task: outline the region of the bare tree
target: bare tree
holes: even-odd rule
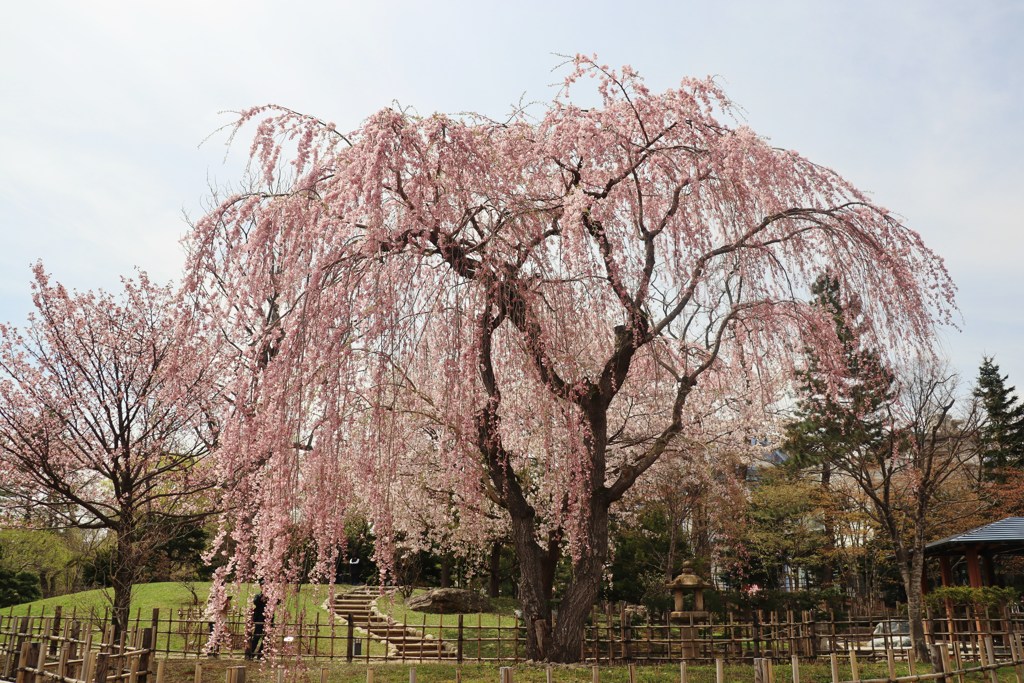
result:
[[[891,543],[907,596],[911,633],[916,654],[923,659],[928,659],[922,620],[922,579],[925,545],[937,528],[951,517],[962,512],[965,501],[964,491],[976,492],[971,485],[976,478],[979,414],[977,401],[957,398],[958,378],[941,364],[924,361],[908,370],[898,382],[898,393],[886,408],[886,426],[881,439],[841,453],[832,453],[831,463],[854,483],[864,510]]]

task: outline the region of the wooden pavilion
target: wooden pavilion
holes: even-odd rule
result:
[[[1008,517],[1001,520],[927,544],[925,551],[925,558],[934,557],[939,559],[942,587],[953,585],[953,560],[962,556],[966,562],[968,582],[972,588],[995,585],[995,557],[1001,555],[1024,556],[1024,517]]]

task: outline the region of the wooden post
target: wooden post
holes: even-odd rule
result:
[[[16,678],[16,683],[29,683],[30,679],[29,674],[29,670],[38,659],[40,644],[26,641],[22,643],[17,669]]]
[[[165,683],[165,671],[166,659],[161,659],[157,661],[156,674],[156,683]]]
[[[1024,655],[1020,634],[1014,633],[1010,633],[1009,638],[1011,645],[1012,660],[1014,664],[1014,672],[1016,677],[1017,683],[1024,683],[1024,672],[1022,672],[1022,658]]]
[[[285,676],[286,672],[283,666],[277,668],[276,673],[276,683],[285,683]],[[368,679],[372,679],[372,675],[370,675]]]
[[[545,670],[545,683],[553,683],[553,672],[552,665],[548,664]]]
[[[600,683],[600,676],[599,667],[595,664],[592,668],[592,683]]]
[[[754,669],[753,673],[754,675],[754,683],[770,683],[765,658],[759,658],[761,657],[753,659]]]
[[[636,667],[635,663],[630,662],[628,665],[628,677],[629,683],[637,683],[637,674]]]
[[[410,667],[409,674],[409,683],[416,683],[416,672],[415,667]]]
[[[194,675],[193,679],[193,683],[201,683],[202,679],[202,664],[197,661],[195,665]]]
[[[984,639],[984,643],[989,662],[991,665],[996,666],[996,660],[994,650],[993,637],[990,635],[986,635]],[[998,673],[996,669],[992,669],[988,672],[992,683],[999,683],[998,677]]]
[[[838,656],[834,649],[830,654],[830,663],[832,683],[840,683]]]
[[[66,677],[68,673],[68,662],[71,656],[73,643],[70,640],[71,622],[65,622],[63,630],[62,641],[59,653],[58,664],[56,673],[59,680]]]
[[[108,671],[109,661],[109,654],[106,652],[99,652],[96,657],[94,666],[93,679],[96,683],[106,683],[106,679]]]
[[[354,623],[352,613],[345,616],[347,621],[346,638],[346,661],[350,663],[353,661],[354,645]]]
[[[891,681],[896,678],[894,649],[890,640],[886,648],[886,654],[888,671],[888,675]]]
[[[464,635],[464,614],[458,614],[457,631],[457,648],[456,659],[458,664],[461,665],[463,661]]]
[[[725,683],[724,676],[724,661],[722,657],[716,657],[715,661],[716,667],[716,683]]]
[[[907,650],[908,669],[911,676],[916,675],[916,657],[913,645]]]
[[[62,607],[59,605],[55,607],[53,620],[50,635],[49,653],[51,657],[56,656],[58,644],[57,639],[59,637],[62,613]]]
[[[680,677],[680,683],[688,683],[688,679],[687,662],[681,660],[679,669]]]
[[[856,645],[848,650],[851,672],[851,680],[856,681],[860,680],[860,674],[858,661],[856,651]]]
[[[92,652],[89,648],[85,648],[83,656],[84,662],[81,676],[81,680],[87,682],[92,680],[95,669],[98,653]]]
[[[374,683],[374,670],[370,668],[367,669],[367,674],[366,683]]]
[[[40,646],[36,663],[36,669],[34,677],[35,683],[45,683],[46,678],[44,674],[45,670],[45,665],[48,649],[45,640]],[[45,629],[40,635],[45,638],[46,634]]]
[[[953,670],[950,664],[948,648],[943,645],[939,645],[938,647],[942,669],[943,672],[947,672],[946,681],[952,680],[952,677],[947,673]]]
[[[320,683],[328,683],[329,675],[329,667],[321,667],[320,678]]]
[[[154,636],[155,631],[153,627],[142,628],[142,636],[140,646],[143,651],[141,655],[132,659],[137,659],[138,683],[146,683],[151,664],[152,654],[151,654],[155,639]]]
[[[800,683],[799,659],[799,655],[794,652],[791,656],[791,665],[792,683]]]

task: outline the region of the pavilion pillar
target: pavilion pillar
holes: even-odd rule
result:
[[[975,588],[979,588],[983,586],[983,581],[979,554],[976,548],[970,548],[965,551],[965,556],[967,564],[969,582],[971,587]]]
[[[995,565],[994,556],[991,552],[983,554],[984,564],[984,573],[985,585],[992,586],[996,586]]]
[[[944,587],[952,586],[953,582],[950,558],[946,554],[939,557],[941,581],[941,586]]]

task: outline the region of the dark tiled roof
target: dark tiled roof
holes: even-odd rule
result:
[[[926,547],[926,551],[942,554],[942,552],[960,550],[973,546],[986,545],[997,551],[1017,550],[1024,553],[1024,517],[1008,517],[1001,520],[952,536],[930,543]]]

